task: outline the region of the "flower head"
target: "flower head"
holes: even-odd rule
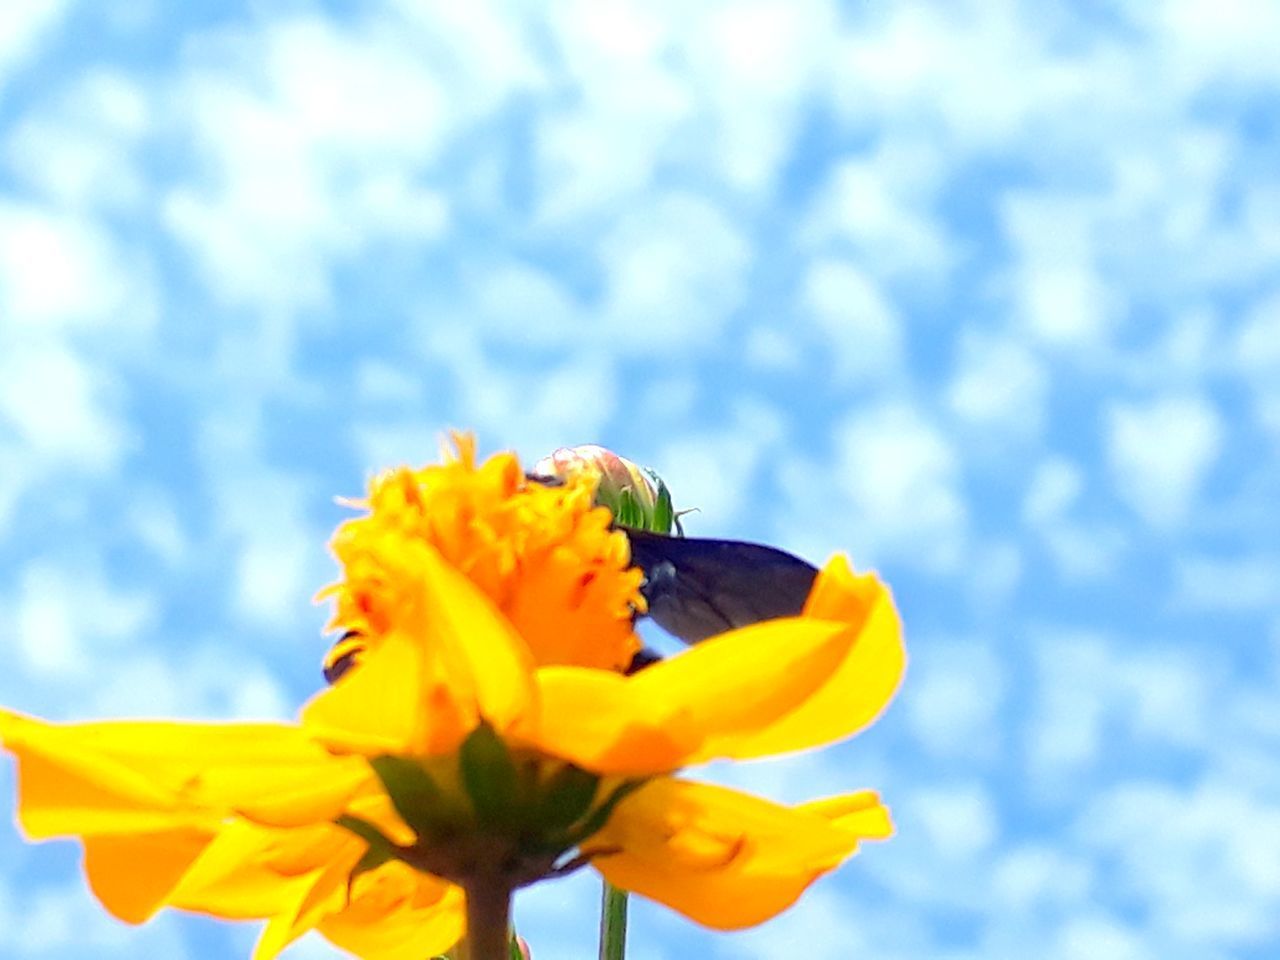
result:
[[[337,624],[368,639],[356,664],[303,708],[299,726],[123,723],[60,727],[0,712],[0,737],[20,761],[20,819],[32,837],[81,836],[91,885],[108,909],[136,922],[165,904],[228,917],[271,917],[256,956],[265,958],[311,927],[363,957],[396,958],[443,952],[461,934],[463,902],[482,889],[511,889],[589,862],[615,884],[647,895],[715,928],[754,924],[788,907],[814,878],[834,868],[864,840],[889,835],[888,814],[869,791],[793,809],[677,776],[684,767],[717,758],[746,758],[818,746],[849,735],[875,719],[899,684],[904,658],[897,618],[884,586],[836,557],[819,573],[803,614],[734,630],[629,677],[591,646],[600,623],[619,633],[614,599],[633,605],[634,573],[590,503],[593,481],[571,479],[561,488],[527,484],[506,454],[478,466],[467,441],[443,467],[393,472],[374,482],[368,516],[344,526],[334,544],[346,570],[339,586]],[[552,578],[533,566],[550,558],[558,565]]]
[[[539,665],[564,663],[624,670],[640,645],[631,627],[634,610],[643,608],[640,572],[630,568],[626,537],[611,528],[612,514],[594,505],[598,477],[589,471],[575,471],[556,487],[528,480],[515,455],[503,452],[478,465],[471,437],[455,434],[456,451],[441,464],[415,469],[401,467],[373,478],[366,503],[368,514],[340,525],[331,546],[343,567],[343,579],[320,594],[337,600],[331,627],[353,632],[353,643],[330,657],[351,656],[397,629],[422,630],[416,594],[418,555],[425,547],[433,548],[491,600],[513,625]]]

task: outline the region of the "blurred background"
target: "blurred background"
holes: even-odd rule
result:
[[[446,427],[474,428],[484,452],[513,447],[530,463],[556,446],[596,441],[660,470],[692,534],[769,540],[818,561],[841,549],[891,582],[905,618],[912,661],[904,690],[875,729],[831,751],[708,774],[786,801],[872,786],[893,806],[900,836],[867,849],[777,921],[739,935],[712,935],[658,906],[635,906],[631,957],[1102,960],[1272,958],[1280,951],[1280,140],[1280,7],[1270,0],[626,3],[127,3],[3,0],[0,28],[0,703],[58,719],[145,716],[288,718],[318,684],[326,611],[310,599],[336,572],[324,542],[376,468],[433,460]],[[169,914],[138,930],[111,921],[83,889],[73,844],[30,847],[0,828],[0,956],[22,960],[248,957],[255,929]],[[596,885],[585,875],[521,894],[519,920],[539,959],[593,956]],[[13,769],[0,763],[0,811],[12,813]],[[303,941],[293,960],[336,957],[322,941]]]

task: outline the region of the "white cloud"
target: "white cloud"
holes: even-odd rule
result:
[[[1137,929],[1105,917],[1085,916],[1071,919],[1058,933],[1054,957],[1064,960],[1153,960],[1162,955],[1144,941],[1142,935]]]
[[[70,676],[92,674],[115,650],[136,643],[136,634],[147,628],[155,615],[155,599],[149,595],[134,591],[123,591],[111,585],[99,569],[65,569],[45,562],[27,566],[21,577],[14,619],[19,651],[23,654],[26,665],[35,675]]]
[[[59,22],[69,5],[65,0],[25,0],[25,2],[6,4],[0,7],[0,91],[9,78],[9,74],[31,57],[40,43]]]
[[[835,168],[824,187],[816,194],[804,234],[818,246],[850,245],[859,261],[875,276],[935,285],[944,280],[955,258],[953,245],[932,204],[940,172],[933,142],[888,140],[866,156],[847,160]]]
[[[185,643],[182,653],[143,653],[113,658],[110,671],[102,671],[77,699],[75,717],[170,717],[188,719],[260,721],[287,720],[296,706],[283,690],[279,680],[253,654],[228,642],[226,636]],[[320,661],[323,644],[317,636],[311,645],[315,651],[314,666],[309,672],[305,661],[294,667],[296,676],[312,677],[317,688],[321,685]]]
[[[418,337],[418,349],[422,356],[434,365],[450,370],[451,381],[432,383],[427,399],[442,416],[465,418],[465,425],[476,430],[487,447],[514,448],[533,459],[566,443],[567,438],[599,438],[618,401],[618,382],[613,354],[586,347],[557,362],[514,364],[488,352],[479,330],[429,317],[422,319]]]
[[[1036,30],[1009,4],[961,4],[942,7],[918,3],[866,8],[841,38],[834,59],[832,91],[844,117],[860,126],[903,124],[906,117],[938,130],[963,150],[1018,142],[1037,113],[1051,103],[1060,112],[1063,101],[1072,99],[1071,74],[1046,49],[1049,32],[1038,22]]]
[[[876,381],[896,378],[902,374],[902,320],[875,281],[850,262],[828,259],[814,262],[806,273],[800,295],[801,308],[812,317],[823,339],[824,352],[834,355],[837,375],[841,380]]]
[[[1094,349],[1107,343],[1118,316],[1113,294],[1104,284],[1096,263],[1093,211],[1096,206],[1089,197],[1047,192],[1008,193],[1000,203],[1001,223],[1015,253],[1010,283],[1014,316],[1046,344],[1084,350]]]
[[[108,235],[88,219],[56,213],[40,207],[0,202],[0,315],[4,315],[10,333],[45,331],[52,327],[106,326],[116,331],[130,331],[148,328],[154,318],[153,296],[144,268],[126,258]]]
[[[1208,0],[1176,0],[1149,10],[1152,23],[1159,31],[1161,47],[1170,62],[1178,65],[1175,74],[1182,89],[1193,90],[1213,79],[1240,82],[1272,82],[1280,78],[1280,70],[1270,53],[1267,38],[1280,34],[1280,11],[1266,0],[1225,0],[1219,3]]]
[[[693,95],[671,62],[674,26],[653,7],[616,2],[580,2],[563,5],[549,21],[561,67],[575,95],[566,107],[554,108],[536,130],[539,190],[535,220],[553,228],[587,218],[597,218],[602,210],[614,209],[651,185],[658,160],[676,149],[683,139],[695,135]]]
[[[1167,395],[1140,402],[1115,402],[1108,411],[1107,457],[1118,493],[1146,520],[1156,527],[1169,528],[1181,525],[1195,505],[1200,489],[1222,446],[1224,427],[1215,406],[1207,399],[1197,395]]]
[[[1115,525],[1069,521],[1048,526],[1043,532],[1044,544],[1061,575],[1068,580],[1096,580],[1113,574],[1127,549],[1131,546],[1132,538]]]
[[[961,338],[958,368],[947,391],[947,399],[953,413],[964,423],[975,430],[980,441],[1002,444],[1015,439],[1025,440],[1037,438],[1043,427],[1048,378],[1044,365],[1033,352],[1013,339],[966,333]]]
[[[992,869],[992,901],[1023,917],[1039,910],[1068,911],[1085,902],[1094,894],[1096,881],[1093,866],[1086,858],[1068,853],[1059,847],[1042,844],[1026,844],[1013,847],[1002,853]]]
[[[0,353],[0,421],[7,420],[26,446],[26,455],[40,462],[71,465],[94,471],[114,469],[133,441],[132,433],[111,411],[115,384],[99,369],[95,369],[82,356],[62,345],[19,344]]]
[[[1134,649],[1097,635],[1080,632],[1042,629],[1033,631],[1037,675],[1036,698],[1023,732],[1026,755],[1035,800],[1053,806],[1064,801],[1063,787],[1091,775],[1107,747],[1123,736],[1127,742],[1172,756],[1203,749],[1210,743],[1217,706],[1214,692],[1222,681],[1220,666],[1207,658],[1165,647],[1156,650]]]
[[[1081,840],[1095,850],[1118,861],[1120,890],[1149,909],[1153,926],[1170,931],[1181,942],[1242,946],[1269,943],[1280,931],[1280,868],[1280,812],[1274,804],[1250,795],[1247,788],[1207,780],[1186,790],[1161,782],[1128,781],[1100,794],[1080,816],[1076,829]]]
[[[652,354],[713,345],[746,292],[745,273],[750,263],[750,248],[731,221],[712,204],[694,195],[666,195],[629,213],[602,239],[600,248],[606,288],[600,314],[609,327],[609,335],[632,350]]]
[[[902,822],[923,829],[927,843],[942,860],[971,860],[988,852],[999,839],[1000,823],[994,799],[984,785],[976,781],[939,787],[918,788],[897,804],[902,810]]]
[[[1022,514],[1025,522],[1038,526],[1061,519],[1078,499],[1083,489],[1083,472],[1078,465],[1062,457],[1053,457],[1039,463],[1031,477],[1022,505]]]
[[[483,326],[486,336],[504,344],[538,346],[561,346],[592,337],[595,332],[595,325],[572,295],[548,272],[520,262],[487,263],[469,279],[470,302],[464,306],[469,322]]]
[[[809,93],[817,87],[837,26],[835,5],[824,0],[780,2],[776,0],[752,0],[746,3],[712,6],[703,16],[697,16],[683,39],[682,52],[691,65],[690,88],[707,102],[702,106],[708,115],[704,143],[712,153],[708,165],[750,196],[759,196],[775,179],[780,165],[786,160]],[[740,109],[743,102],[751,102],[751,110]]]
[[[70,85],[51,106],[36,110],[17,125],[5,144],[6,158],[18,177],[60,204],[82,207],[123,207],[136,204],[145,193],[134,150],[151,125],[152,115],[147,92],[132,79],[118,72],[94,71]]]
[[[221,48],[200,49],[175,88],[174,109],[203,157],[204,178],[176,188],[164,204],[167,225],[192,249],[215,295],[233,303],[248,302],[279,308],[322,305],[330,298],[330,265],[357,254],[384,237],[429,244],[447,227],[447,203],[420,181],[424,166],[436,157],[459,120],[457,102],[405,32],[382,20],[343,28],[315,18],[276,21],[259,34],[235,35]],[[249,76],[242,70],[246,63],[257,64]]]
[[[1251,309],[1235,335],[1232,350],[1237,367],[1248,381],[1253,391],[1256,418],[1274,433],[1280,434],[1280,293],[1273,293],[1258,303]]]
[[[1243,613],[1253,611],[1280,610],[1280,559],[1273,555],[1258,554],[1225,558],[1202,556],[1185,556],[1175,562],[1177,602],[1198,609]]]
[[[678,439],[662,444],[653,464],[671,490],[677,509],[697,508],[698,512],[685,520],[690,531],[706,536],[723,536],[734,523],[739,522],[757,471],[763,459],[783,438],[783,423],[776,409],[758,404],[739,402],[734,410],[732,422],[715,429],[684,429]]]
[[[794,371],[801,367],[804,357],[794,335],[784,331],[771,324],[760,324],[752,327],[744,333],[743,351],[746,362],[756,369],[767,372]]]
[[[757,928],[721,938],[716,944],[716,956],[773,960],[794,954],[798,944],[804,944],[803,952],[808,960],[842,960],[846,957],[873,954],[865,917],[831,887],[821,884],[806,892],[797,905],[777,918]],[[815,936],[814,931],[821,931],[821,936]]]
[[[1023,522],[1039,536],[1042,545],[1052,559],[1059,574],[1069,580],[1097,579],[1112,574],[1131,539],[1117,527],[1079,518],[1075,509],[1085,489],[1084,472],[1080,464],[1059,456],[1051,456],[1040,462],[1032,474],[1020,508]]]
[[[797,457],[779,467],[779,477],[792,514],[780,523],[783,530],[811,541],[804,547],[815,556],[823,556],[835,549],[852,550],[860,566],[891,559],[932,570],[946,569],[959,560],[965,543],[968,512],[960,484],[960,461],[956,449],[938,427],[910,405],[892,402],[855,410],[834,427],[835,454],[830,463],[813,463]]]
[[[43,960],[52,956],[91,956],[105,960],[123,960],[143,954],[181,960],[190,957],[178,927],[172,919],[162,918],[141,929],[114,919],[95,901],[79,878],[57,885],[26,882],[20,895],[14,894],[14,910],[22,922],[0,927],[0,946],[6,956],[19,960]]]
[[[919,644],[912,656],[910,681],[902,691],[901,704],[911,730],[927,752],[937,758],[979,763],[991,760],[1003,753],[1000,714],[1008,682],[1008,670],[1004,664],[987,646],[972,642],[933,643]]]

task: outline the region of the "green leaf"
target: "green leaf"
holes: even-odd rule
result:
[[[625,781],[615,789],[603,803],[594,810],[590,814],[578,829],[574,830],[571,835],[573,844],[577,845],[601,829],[606,824],[614,809],[623,799],[644,785],[647,779],[636,779]]]
[[[490,826],[510,826],[515,822],[519,795],[519,774],[506,745],[489,724],[482,722],[463,742],[460,749],[460,765],[463,784],[481,823]]]
[[[599,777],[569,763],[564,766],[548,779],[539,799],[537,824],[542,827],[555,829],[567,827],[576,821],[587,812],[598,788]]]
[[[421,837],[428,836],[441,825],[444,806],[440,789],[422,766],[414,760],[392,755],[384,755],[369,760],[370,765],[381,782],[401,819]]]
[[[333,823],[349,831],[365,841],[368,846],[367,857],[370,853],[374,853],[385,858],[380,862],[399,857],[400,848],[384,835],[376,825],[355,815],[347,814],[342,814]]]

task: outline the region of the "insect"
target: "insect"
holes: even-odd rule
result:
[[[816,569],[804,560],[779,549],[747,542],[672,536],[622,527],[630,542],[632,562],[645,573],[641,591],[647,602],[649,616],[662,628],[685,643],[693,644],[722,632],[768,619],[800,614],[816,575]]]

